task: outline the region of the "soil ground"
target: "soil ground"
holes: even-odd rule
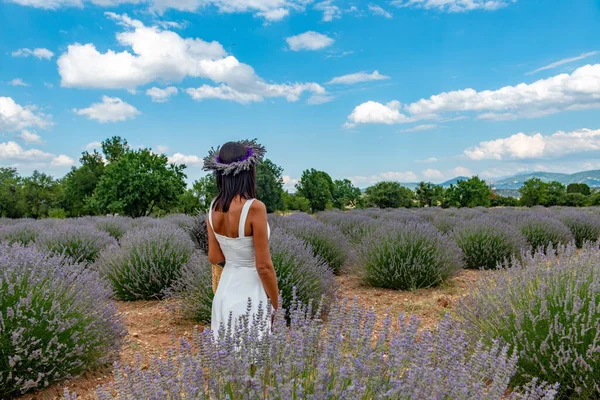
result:
[[[343,298],[357,299],[360,304],[373,308],[381,322],[389,311],[393,316],[402,313],[409,315],[417,315],[421,320],[424,327],[433,327],[446,313],[451,311],[458,299],[467,293],[469,285],[475,281],[482,272],[471,270],[465,270],[440,287],[409,292],[368,287],[362,285],[359,278],[353,275],[342,275],[337,278],[339,286],[338,295]],[[142,363],[146,363],[154,357],[163,357],[173,341],[183,337],[191,338],[195,325],[193,321],[184,320],[168,306],[169,301],[137,301],[135,302],[117,302],[118,308],[128,328],[127,342],[120,355],[119,363],[134,364],[139,354]],[[36,393],[32,393],[19,397],[18,400],[41,400],[60,399],[65,387],[78,394],[78,399],[93,399],[94,388],[107,383],[112,379],[112,370],[110,366],[100,370],[89,371],[80,376],[50,387]]]

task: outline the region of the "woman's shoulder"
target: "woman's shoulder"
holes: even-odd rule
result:
[[[266,214],[266,208],[265,204],[261,201],[255,198],[250,206],[250,210],[249,211],[256,214]]]

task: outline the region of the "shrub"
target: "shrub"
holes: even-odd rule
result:
[[[105,217],[94,218],[94,225],[99,229],[106,232],[117,240],[122,238],[131,228],[132,223],[132,219],[127,217],[117,216],[105,216]]]
[[[327,224],[335,226],[342,232],[351,243],[356,244],[360,243],[365,235],[377,226],[374,219],[366,215],[355,212],[342,212],[328,211],[326,212],[318,213],[316,218]]]
[[[541,215],[531,215],[519,221],[518,225],[521,232],[525,237],[527,241],[534,251],[539,248],[545,249],[549,246],[555,248],[560,245],[566,245],[574,241],[574,237],[570,230],[565,224],[558,220]]]
[[[191,222],[187,227],[186,231],[195,245],[196,249],[202,251],[206,255],[208,255],[208,232],[207,217],[204,213],[200,213],[193,217]]]
[[[600,394],[600,357],[599,352],[600,342],[600,251],[597,246],[584,247],[579,254],[572,245],[546,255],[539,252],[502,273],[483,277],[471,291],[469,296],[460,303],[457,310],[460,317],[464,319],[465,329],[474,338],[483,338],[488,342],[493,338],[500,338],[503,342],[512,346],[519,357],[518,370],[515,385],[534,376],[549,382],[559,382],[561,398],[577,398],[581,399],[598,398]]]
[[[41,227],[34,221],[26,221],[17,223],[13,225],[8,225],[8,224],[0,226],[0,240],[9,243],[9,244],[18,243],[25,246],[36,240],[41,231]]]
[[[571,231],[574,235],[577,247],[581,248],[585,242],[596,242],[600,237],[600,217],[596,216],[580,211],[569,211],[571,210],[559,213],[559,218]]]
[[[371,286],[404,290],[410,290],[434,286],[454,275],[462,267],[461,252],[450,238],[442,234],[431,225],[421,223],[410,222],[406,223],[384,223],[377,229],[366,237],[358,249],[361,268],[359,272],[362,276],[364,281]]]
[[[125,329],[114,305],[109,299],[111,292],[95,272],[83,269],[64,258],[52,256],[38,249],[0,243],[0,398],[23,393],[30,390],[39,389],[110,361],[119,352]]]
[[[439,213],[433,217],[432,223],[441,233],[447,234],[453,230],[457,226],[462,222],[461,218],[455,215],[448,215],[444,213]]]
[[[290,234],[280,230],[275,230],[270,239],[270,250],[283,302],[282,307],[289,308],[291,304],[293,291],[295,287],[300,301],[307,303],[311,300],[319,301],[321,297],[332,298],[336,290],[335,279],[333,273],[327,264],[322,258],[314,256],[313,251],[300,239]]]
[[[312,249],[314,255],[323,258],[335,274],[339,273],[342,268],[346,263],[348,259],[349,250],[348,250],[345,236],[336,227],[325,224],[309,216],[305,217],[289,218],[283,226],[283,228],[302,240]]]
[[[187,263],[194,251],[194,245],[186,233],[178,227],[168,224],[164,224],[153,227],[138,229],[130,231],[123,237],[119,246],[113,246],[104,250],[100,255],[96,265],[101,274],[109,280],[117,297],[123,300],[153,299],[162,298],[166,289],[181,276],[182,267]]]
[[[196,321],[200,323],[210,323],[212,311],[212,302],[214,295],[212,291],[212,267],[205,254],[197,251],[182,268],[181,275],[166,292],[168,296],[176,300],[178,310],[183,314],[184,318],[188,318]]]
[[[76,262],[89,264],[95,261],[101,251],[108,246],[116,244],[115,239],[105,232],[88,225],[79,225],[65,223],[58,224],[52,228],[46,228],[38,237],[36,241],[36,245],[57,255],[64,255],[70,257]]]
[[[184,339],[164,360],[155,360],[148,366],[115,366],[114,381],[96,392],[100,400],[122,400],[135,398],[206,399],[242,398],[247,399],[427,399],[553,399],[555,387],[530,383],[523,389],[509,390],[508,383],[516,368],[516,358],[507,356],[507,349],[497,344],[488,347],[481,345],[469,352],[464,335],[449,318],[444,319],[435,332],[419,332],[419,319],[399,316],[393,324],[388,316],[378,337],[373,340],[376,315],[346,301],[334,305],[326,322],[311,314],[306,307],[294,304],[287,318],[282,311],[277,313],[271,334],[266,335],[264,317],[250,328],[244,327],[250,316],[242,317],[232,328],[233,339],[228,335],[215,340],[210,330],[195,332],[191,343]],[[286,319],[291,321],[290,327],[286,327]]]
[[[500,264],[515,257],[519,257],[522,250],[528,249],[528,245],[526,239],[515,227],[494,219],[487,217],[479,217],[463,223],[456,227],[452,233],[457,245],[461,248],[467,268],[481,269],[494,269]]]
[[[194,221],[193,217],[189,216],[185,214],[170,214],[162,218],[163,221],[173,224],[187,231],[191,225]]]

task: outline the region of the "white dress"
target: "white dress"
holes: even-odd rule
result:
[[[230,314],[233,318],[232,324],[247,312],[248,300],[251,300],[251,315],[256,314],[261,303],[266,315],[268,298],[257,271],[255,255],[254,240],[252,236],[245,236],[246,221],[250,207],[255,199],[248,199],[243,206],[239,223],[239,235],[236,239],[218,234],[214,231],[212,216],[213,204],[210,205],[209,220],[211,228],[215,234],[226,261],[212,304],[212,310],[211,329],[216,335],[222,324],[227,327]],[[268,234],[270,237],[270,230],[268,226]]]

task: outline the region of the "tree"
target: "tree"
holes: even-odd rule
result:
[[[104,140],[101,145],[103,153],[108,163],[112,163],[117,161],[125,154],[130,150],[127,140],[118,136],[113,136],[112,138]]]
[[[257,165],[256,169],[257,191],[257,198],[265,204],[268,214],[276,210],[281,210],[284,208],[283,193],[283,179],[282,177],[283,169],[275,164],[271,160],[267,159]]]
[[[193,190],[195,194],[199,200],[200,205],[199,209],[204,212],[207,212],[213,199],[217,196],[218,192],[218,187],[216,181],[215,175],[211,173],[206,175],[193,183]]]
[[[567,193],[564,198],[564,203],[562,203],[566,206],[575,207],[583,207],[587,205],[588,203],[588,197],[583,194],[579,192],[570,192],[572,193]]]
[[[21,218],[24,214],[22,199],[22,180],[15,168],[0,167],[0,217],[13,218]]]
[[[61,197],[62,193],[62,186],[50,176],[35,170],[31,176],[23,179],[23,185],[22,189],[25,211],[25,215],[32,218],[43,218],[48,216],[50,210],[56,208]]]
[[[420,206],[425,207],[425,206],[429,207],[436,206],[443,200],[444,190],[441,186],[433,184],[429,182],[420,182],[418,186],[415,190],[416,198],[420,205]]]
[[[196,193],[193,189],[187,189],[179,196],[177,208],[177,212],[178,212],[190,215],[196,214],[201,209],[202,205]]]
[[[561,205],[565,202],[566,188],[564,185],[557,181],[552,181],[547,184],[547,191],[546,200],[544,205],[549,207]]]
[[[493,195],[491,199],[491,203],[490,206],[493,207],[514,207],[518,205],[518,201],[516,198],[508,196],[497,195]]]
[[[332,203],[334,207],[343,210],[351,206],[356,206],[360,199],[362,194],[360,189],[354,186],[349,179],[345,179],[341,180],[334,180],[334,188],[332,196]]]
[[[99,209],[112,213],[123,213],[132,217],[150,216],[155,207],[166,210],[176,205],[180,195],[184,192],[186,185],[184,180],[186,176],[183,172],[185,165],[169,164],[166,156],[153,153],[150,149],[141,149],[136,151],[129,150],[122,154],[113,162],[106,166],[104,173],[97,186],[93,199],[94,203]]]
[[[409,189],[397,182],[383,181],[385,182],[380,182],[367,188],[365,192],[367,204],[381,208],[386,208],[413,207],[413,192]]]
[[[485,207],[490,207],[492,194],[491,190],[485,181],[476,176],[466,180],[457,181],[456,185],[451,185],[445,192],[442,204],[443,207],[476,207],[480,206]]]
[[[531,178],[524,182],[523,186],[519,190],[521,196],[520,200],[520,204],[524,206],[531,207],[537,205],[543,205],[547,203],[548,199],[548,183],[544,182],[538,178]]]
[[[299,181],[296,186],[298,193],[309,201],[311,210],[313,212],[325,210],[330,203],[331,203],[334,190],[334,184],[330,176],[326,173],[322,171],[318,171],[314,169],[310,169],[303,172]]]
[[[579,193],[585,196],[589,196],[591,194],[591,190],[589,186],[587,184],[583,183],[572,183],[567,186],[567,193]]]
[[[71,217],[85,215],[92,215],[96,213],[92,208],[90,201],[98,183],[104,173],[105,165],[101,154],[96,151],[91,153],[87,152],[82,153],[80,160],[81,165],[79,168],[73,167],[69,173],[63,178],[62,183],[64,187],[64,194],[63,206],[67,211],[67,215]]]
[[[305,198],[301,195],[297,193],[291,194],[285,191],[283,196],[284,202],[284,209],[287,211],[295,210],[303,212],[307,212],[310,211],[310,202]]]

